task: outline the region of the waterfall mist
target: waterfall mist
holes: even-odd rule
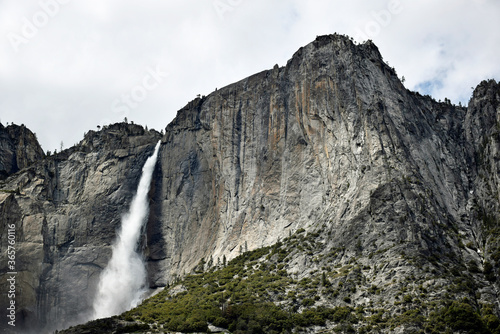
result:
[[[160,140],[156,146],[153,154],[148,158],[143,167],[142,174],[136,193],[130,205],[129,211],[122,218],[122,223],[115,242],[112,248],[112,256],[107,266],[101,274],[96,296],[93,305],[93,319],[103,318],[119,314],[136,306],[140,301],[145,291],[146,275],[145,265],[142,256],[138,253],[137,248],[143,226],[148,216],[149,211],[148,194],[153,173],[156,163],[160,144]]]

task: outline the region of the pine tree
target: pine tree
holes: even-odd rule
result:
[[[213,265],[213,258],[211,254],[209,261],[207,265],[208,265],[208,268],[211,268]]]
[[[322,285],[325,287],[329,286],[330,284],[329,280],[327,279],[326,274],[324,271],[322,274]]]

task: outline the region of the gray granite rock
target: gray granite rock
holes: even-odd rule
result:
[[[467,108],[440,102],[405,89],[394,70],[385,64],[376,46],[371,41],[357,46],[347,36],[321,36],[296,52],[284,67],[276,66],[189,102],[166,128],[150,193],[150,214],[143,241],[151,289],[164,286],[195,268],[202,259],[216,263],[233,258],[243,251],[270,245],[302,228],[316,235],[324,249],[297,255],[288,271],[302,278],[324,265],[342,266],[355,261],[366,269],[348,274],[384,289],[384,296],[372,296],[359,289],[354,295],[353,305],[378,304],[395,311],[399,291],[411,281],[429,290],[429,299],[442,297],[458,272],[475,283],[480,291],[476,302],[498,304],[498,266],[495,255],[499,244],[497,227],[499,219],[499,85],[494,81],[482,82],[476,89]],[[7,244],[6,225],[16,224],[18,285],[22,291],[17,304],[27,326],[64,326],[80,321],[89,310],[98,278],[110,256],[110,247],[121,217],[134,193],[142,166],[161,135],[134,125],[117,124],[97,132],[90,131],[80,144],[11,175],[0,185],[1,249]],[[485,261],[493,265],[493,277],[484,275]],[[7,262],[2,252],[0,266],[3,274]],[[471,296],[465,292],[458,292],[455,297]],[[469,270],[474,262],[478,270]],[[2,292],[6,283],[0,282]]]

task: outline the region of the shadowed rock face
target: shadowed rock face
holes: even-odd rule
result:
[[[44,157],[44,153],[37,140],[35,135],[23,125],[19,126],[15,125],[11,125],[4,127],[0,122],[0,180],[3,180],[12,174],[40,160]]]
[[[37,329],[57,325],[61,326],[85,320],[94,295],[100,272],[106,265],[111,254],[110,246],[115,237],[115,232],[120,223],[121,214],[126,212],[127,206],[133,196],[140,177],[143,164],[154,148],[154,143],[159,140],[160,134],[154,131],[145,131],[141,126],[126,124],[115,124],[99,132],[90,131],[78,145],[33,165],[10,177],[3,183],[0,193],[1,249],[7,249],[7,225],[13,222],[16,226],[16,269],[18,273],[16,283],[19,292],[16,296],[20,320],[16,327],[23,327],[23,321],[28,328]],[[7,290],[6,283],[2,280],[0,287]],[[8,271],[4,260],[1,271]],[[9,302],[3,297],[2,303]]]
[[[285,67],[276,66],[190,102],[166,128],[151,190],[150,216],[145,232],[144,247],[151,287],[164,286],[178,275],[190,272],[202,258],[214,261],[233,258],[243,250],[269,245],[301,228],[311,231],[321,231],[319,239],[330,249],[343,249],[338,265],[354,259],[381,268],[372,274],[374,284],[381,285],[420,273],[424,279],[431,280],[429,260],[460,268],[474,260],[479,266],[493,254],[498,241],[485,223],[496,225],[499,211],[499,84],[493,81],[481,83],[475,91],[467,109],[436,101],[405,90],[394,70],[384,63],[378,49],[370,42],[356,46],[345,36],[332,35],[320,37],[294,54]],[[89,309],[100,272],[107,263],[121,213],[125,212],[139,179],[142,165],[152,151],[159,134],[133,125],[117,124],[98,132],[89,132],[80,144],[12,175],[3,182],[0,195],[1,248],[7,244],[5,225],[16,223],[18,284],[23,290],[18,301],[27,323],[65,325],[76,322]],[[478,274],[471,277],[481,285],[481,302],[497,301],[496,285]],[[297,259],[290,271],[303,276],[318,266],[306,256]],[[438,290],[444,291],[445,282],[432,281]],[[390,303],[396,293],[383,295]],[[3,253],[0,266],[7,264]]]

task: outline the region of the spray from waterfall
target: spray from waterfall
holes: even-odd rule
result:
[[[130,205],[129,211],[122,217],[122,224],[112,248],[112,256],[107,266],[101,274],[97,292],[93,305],[94,313],[92,319],[103,318],[119,314],[136,306],[140,301],[145,291],[146,275],[145,265],[142,257],[137,250],[142,228],[148,216],[149,211],[148,194],[153,173],[157,159],[160,143],[158,142],[153,153],[147,160],[142,169],[142,175],[135,195]]]

